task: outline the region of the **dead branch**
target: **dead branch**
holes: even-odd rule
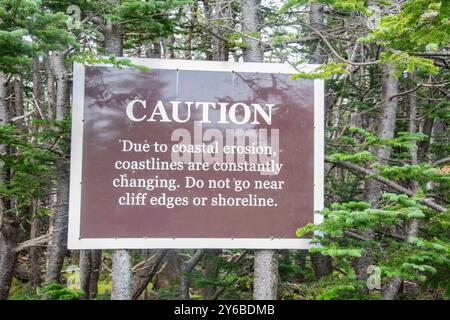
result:
[[[358,165],[351,162],[338,160],[332,160],[328,157],[325,157],[325,161],[336,164],[342,167],[347,169],[351,169],[362,173],[366,175],[371,175],[370,178],[375,180],[399,192],[407,195],[411,197],[415,195],[415,191],[408,189],[397,183],[391,180],[385,178],[379,175],[376,171],[369,169],[363,167]],[[446,212],[447,210],[446,208],[438,204],[432,200],[427,198],[423,198],[418,200],[423,204],[437,211],[442,212]]]

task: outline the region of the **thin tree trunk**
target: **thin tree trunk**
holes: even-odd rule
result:
[[[261,0],[241,0],[241,16],[242,32],[247,36],[243,36],[243,55],[244,61],[249,62],[263,62],[263,51],[261,46],[261,42],[257,40],[260,36],[260,15],[259,11],[261,6]]]
[[[60,282],[61,271],[63,266],[64,259],[67,252],[67,234],[68,212],[69,180],[68,164],[66,159],[63,159],[58,166],[57,188],[56,201],[56,207],[54,213],[54,221],[52,243],[49,249],[47,274],[46,279],[48,281]],[[56,120],[60,121],[66,118],[69,114],[69,83],[68,72],[65,63],[64,54],[58,51],[53,53],[52,62],[56,84],[56,101],[55,106],[56,116]]]
[[[1,229],[0,236],[0,300],[6,300],[8,297],[14,273],[15,266],[17,261],[18,254],[15,250],[18,243],[19,231],[19,223],[15,217],[9,218],[4,217]]]
[[[319,253],[311,253],[310,256],[316,280],[319,279],[332,273],[332,261],[331,257],[323,255]],[[318,4],[311,4],[309,17],[310,21],[310,25],[314,28],[318,30],[324,30],[324,14],[322,9],[322,5]],[[321,54],[320,47],[320,41],[316,41],[313,47],[312,53],[309,62],[312,64],[320,64],[324,63],[324,58]],[[328,114],[328,113],[325,109],[325,113]]]
[[[433,117],[427,117],[424,122],[422,132],[424,134],[427,136],[424,140],[419,143],[418,148],[418,160],[422,162],[423,161],[428,161],[427,157],[428,151],[430,145],[431,135],[432,133],[435,120]]]
[[[114,300],[130,300],[132,296],[132,266],[130,252],[127,250],[120,249],[122,250],[114,250],[112,254],[112,277],[113,287],[111,299]],[[123,56],[123,31],[120,24],[108,24],[103,26],[104,42],[104,50],[107,55],[113,55],[119,57]],[[92,261],[90,266],[93,266]]]
[[[156,39],[158,40],[150,41],[148,42],[145,47],[145,54],[147,58],[161,58],[161,44],[160,39]]]
[[[90,283],[91,273],[92,267],[91,250],[81,250],[80,253],[79,268],[80,266],[80,288],[85,294],[85,298],[88,299],[90,298]]]
[[[18,117],[24,114],[23,88],[23,80],[21,76],[17,76],[15,77],[14,86],[14,100],[15,112],[15,116]],[[22,119],[16,121],[15,124],[18,129],[22,131],[26,130],[26,118],[22,118]]]
[[[253,300],[274,300],[277,298],[278,276],[278,255],[276,250],[255,250],[254,274],[253,295]]]
[[[387,64],[382,65],[381,80],[381,110],[378,121],[377,134],[379,138],[386,139],[390,139],[394,137],[395,131],[396,116],[398,107],[398,102],[397,98],[392,99],[390,98],[398,94],[398,80],[395,74],[395,68]],[[373,208],[378,207],[382,194],[382,184],[378,181],[372,179],[367,182],[366,187],[368,201]],[[367,279],[367,269],[373,260],[370,248],[366,247],[362,256],[358,261],[356,267],[357,275],[358,279],[363,280]],[[389,160],[391,151],[390,147],[384,146],[373,148],[372,152],[376,155],[379,162],[384,163]],[[373,238],[373,231],[370,230],[365,233],[365,238]]]
[[[231,13],[230,4],[225,1],[221,0],[215,0],[215,3],[213,15],[214,23],[217,24],[229,26],[231,19]],[[229,53],[228,47],[226,42],[212,35],[211,41],[212,53],[212,60],[217,61],[228,61]],[[217,27],[213,27],[213,34],[220,34],[220,29]]]
[[[40,71],[40,62],[38,57],[33,57],[32,62],[32,67],[33,75],[32,79],[33,83],[33,91],[34,97],[40,105],[41,104],[43,103],[43,98],[42,83]]]
[[[45,66],[46,70],[47,82],[47,104],[46,115],[49,120],[54,120],[55,118],[55,102],[56,98],[55,93],[55,77],[53,68],[52,63],[52,55],[49,53],[47,56],[47,60]]]
[[[193,33],[195,22],[195,18],[197,7],[197,3],[195,0],[192,5],[191,5],[189,9],[190,13],[190,20],[189,25],[187,28],[187,33],[185,41],[185,51],[184,58],[190,60],[192,60],[193,56],[192,49]]]
[[[132,276],[131,269],[132,267],[130,254],[129,250],[119,249],[121,250],[114,250],[112,257],[112,289],[111,300],[131,300],[132,296],[131,290],[132,284]]]
[[[223,250],[219,249],[213,249],[211,250],[206,250],[204,260],[204,266],[203,270],[204,270],[203,274],[205,278],[211,281],[217,280],[219,271],[218,262],[220,256]],[[203,295],[205,300],[210,300],[216,297],[217,285],[209,285],[203,289]]]
[[[41,272],[39,260],[40,255],[40,251],[39,247],[34,246],[29,249],[30,258],[31,274],[31,281],[33,290],[35,293],[37,289],[41,284]],[[40,225],[38,216],[37,212],[38,206],[38,200],[33,199],[31,205],[31,221],[30,240],[36,239],[39,235],[39,231]]]
[[[41,283],[41,279],[40,256],[40,252],[41,252],[39,247],[34,246],[29,249],[30,260],[31,276],[31,282],[33,291],[36,292],[38,287],[40,287]],[[40,71],[40,64],[39,57],[32,57],[32,68],[33,74],[32,78],[33,84],[33,92],[34,98],[39,107],[44,103],[42,83]],[[32,199],[30,210],[31,210],[30,240],[36,239],[39,235],[40,226],[40,222],[38,214],[39,199]],[[32,129],[36,135],[39,129],[38,126],[33,126]],[[36,138],[34,136],[32,140],[33,145],[37,144]]]
[[[181,264],[182,264],[178,250],[170,249],[166,254],[163,262],[163,266],[156,276],[155,283],[155,289],[157,290],[168,287],[172,284],[180,281]]]
[[[7,86],[6,82],[7,76],[0,70],[0,126],[4,126],[10,122],[10,118],[8,104],[7,99],[6,101],[7,95]],[[7,207],[6,201],[0,192],[0,230],[3,222],[4,213]],[[8,175],[6,171],[3,166],[4,164],[0,158],[0,182],[2,183],[8,179]],[[5,144],[0,144],[0,154],[5,154],[8,152],[8,148]]]
[[[278,255],[276,250],[255,250],[254,267],[253,299],[257,300],[264,299],[277,299],[278,273]],[[245,62],[263,62],[263,51],[259,41],[257,40],[260,36],[260,15],[259,13],[261,0],[241,0],[241,16],[242,30],[244,34],[252,35],[249,37],[243,37],[244,48],[243,51],[243,57]]]
[[[15,249],[18,243],[19,231],[19,223],[15,211],[6,213],[6,209],[14,208],[15,202],[5,198],[0,194],[0,256],[0,300],[6,300],[8,297],[13,277],[18,255]],[[11,113],[6,99],[8,90],[6,86],[6,75],[0,71],[0,125],[8,124],[11,118]],[[15,115],[20,116],[23,111],[23,105],[19,105],[23,100],[22,96],[23,90],[17,87],[23,83],[15,81],[14,85],[15,101]],[[10,171],[3,168],[3,163],[1,163],[0,174],[0,182],[7,182],[10,178]],[[12,152],[5,146],[1,144],[0,151],[2,154]]]
[[[138,299],[140,295],[144,292],[150,282],[152,281],[161,265],[166,255],[169,250],[165,249],[157,250],[152,259],[144,260],[143,266],[138,266],[138,268],[133,275],[133,284],[132,299],[134,300]]]
[[[417,91],[414,91],[409,94],[409,121],[408,125],[409,129],[409,133],[413,135],[417,133]],[[408,227],[408,239],[412,237],[416,237],[418,233],[418,227],[419,223],[417,219],[412,219]],[[411,165],[418,165],[418,147],[415,141],[411,143],[413,145],[410,151],[411,161]],[[420,188],[418,181],[411,181],[411,189],[415,192]],[[414,75],[410,77],[414,80]]]
[[[164,58],[167,59],[173,59],[175,58],[175,54],[173,48],[173,47],[175,43],[175,38],[173,35],[169,37],[161,40],[164,53]]]
[[[218,258],[223,251],[220,249],[213,249],[211,250],[206,250],[204,256],[204,276],[211,281],[217,280],[219,272],[218,262]],[[231,12],[230,5],[228,2],[221,0],[214,0],[214,7],[211,18],[214,20],[214,24],[229,25],[231,18]],[[228,61],[229,51],[226,42],[216,37],[212,36],[211,42],[212,60],[217,61]],[[213,285],[209,285],[203,289],[203,295],[205,300],[216,299],[216,294],[217,286]],[[213,33],[220,33],[220,29],[216,27],[213,27]]]
[[[318,4],[310,4],[310,12],[309,16],[310,24],[314,29],[321,31],[324,29],[324,14],[322,9],[322,5]],[[320,41],[316,41],[312,49],[312,53],[309,62],[312,64],[320,64],[324,62],[324,57],[322,57],[320,49]]]
[[[417,132],[417,93],[418,92],[414,91],[409,94],[408,98],[409,106],[409,119],[408,123],[409,133],[413,135]],[[389,281],[384,289],[383,296],[384,300],[395,300],[397,297],[403,283],[403,280],[397,276],[393,276]],[[412,219],[408,224],[406,230],[408,240],[418,235],[418,229],[419,223],[417,219]],[[412,165],[416,165],[418,162],[418,150],[416,142],[412,142],[412,146],[410,150],[411,162]],[[415,193],[419,187],[419,183],[416,181],[411,181],[411,188]]]
[[[189,291],[190,287],[190,283],[191,273],[194,268],[199,262],[202,257],[203,257],[205,251],[204,249],[200,249],[198,250],[197,250],[193,257],[187,261],[183,262],[181,266],[181,274],[180,295],[180,299],[183,300],[189,300],[190,298],[190,293]]]
[[[107,55],[114,55],[120,58],[123,54],[123,39],[122,28],[120,24],[108,24],[103,27],[104,41],[104,50]]]
[[[397,98],[391,99],[390,98],[398,94],[398,80],[394,73],[396,69],[392,66],[386,64],[382,66],[382,78],[381,97],[382,101],[381,108],[381,112],[379,117],[377,134],[379,138],[386,139],[393,139],[395,131],[396,115],[398,106],[398,102]],[[381,184],[371,179],[368,184],[368,196],[369,202],[373,207],[377,207],[381,197]],[[376,155],[380,163],[385,163],[389,160],[391,152],[390,148],[386,146],[375,147],[373,151]]]
[[[98,291],[98,284],[100,273],[102,261],[102,250],[91,250],[91,271],[89,285],[89,295],[90,299],[93,299],[97,297]]]

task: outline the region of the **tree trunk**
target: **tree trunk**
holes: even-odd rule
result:
[[[79,263],[80,269],[80,284],[81,288],[85,293],[85,298],[89,299],[93,299],[97,296],[98,290],[98,282],[101,265],[102,261],[102,257],[101,250],[80,250],[80,259]]]
[[[189,300],[190,298],[190,293],[189,291],[190,287],[190,283],[191,273],[194,268],[199,262],[202,257],[203,257],[205,250],[203,249],[198,249],[192,258],[187,261],[183,262],[181,266],[181,274],[180,295],[180,299],[183,300]]]
[[[162,41],[161,41],[164,53],[164,58],[167,59],[173,59],[175,58],[175,54],[173,48],[173,47],[175,43],[175,38],[172,34],[172,36],[162,39]]]
[[[130,254],[129,250],[114,250],[112,257],[112,289],[111,300],[131,300],[132,275],[131,270],[132,267]]]
[[[132,268],[130,252],[126,250],[114,250],[112,254],[112,277],[113,287],[111,299],[114,300],[130,300],[132,296]],[[104,42],[104,50],[107,55],[114,55],[120,58],[123,54],[123,31],[120,24],[109,24],[103,26]]]
[[[145,47],[145,54],[147,58],[161,58],[161,43],[159,39],[156,40],[148,42]]]
[[[210,281],[214,281],[217,280],[219,271],[218,262],[220,256],[223,250],[220,249],[214,249],[210,250],[206,250],[205,254],[204,261],[203,273],[204,277]],[[203,289],[203,295],[205,300],[210,300],[215,298],[216,294],[217,286],[215,285],[209,285]]]
[[[31,276],[31,282],[33,291],[36,292],[38,287],[40,287],[41,283],[40,253],[41,252],[40,247],[34,246],[29,248]],[[44,101],[42,83],[40,71],[40,64],[39,57],[32,57],[32,66],[33,96],[40,108]],[[39,199],[33,199],[30,207],[31,215],[30,240],[36,239],[39,235],[40,225],[38,214]],[[32,129],[36,135],[39,129],[35,124]],[[32,141],[33,145],[37,145],[36,137],[32,137]]]
[[[29,249],[30,258],[31,274],[31,279],[33,291],[36,292],[37,288],[41,285],[41,274],[39,258],[40,256],[40,251],[39,247],[34,246]],[[40,226],[39,219],[37,212],[38,206],[38,200],[33,199],[30,207],[31,211],[31,221],[30,240],[36,239],[39,235],[39,230]]]
[[[43,104],[43,98],[42,83],[40,71],[40,62],[38,57],[33,57],[32,62],[32,67],[33,75],[32,79],[33,83],[33,94],[39,105]]]
[[[256,250],[254,261],[254,285],[253,297],[255,300],[264,299],[276,299],[277,295],[278,275],[278,262],[276,250]],[[243,50],[243,58],[245,62],[263,62],[263,51],[259,42],[260,34],[259,26],[260,22],[260,0],[241,0],[241,20],[243,33],[249,35],[250,37],[243,36],[244,49]]]
[[[16,117],[20,116],[24,114],[23,88],[23,80],[21,76],[17,76],[15,77],[14,86],[14,97],[15,115]],[[22,131],[26,130],[26,118],[23,118],[16,121],[15,124],[18,129]]]
[[[258,40],[260,36],[260,16],[259,12],[261,3],[261,0],[241,0],[241,15],[242,31],[245,35],[243,37],[243,55],[244,61],[249,62],[263,62],[263,51],[261,46],[261,42]]]
[[[13,277],[18,255],[15,249],[18,243],[19,233],[19,226],[18,218],[16,214],[17,209],[7,213],[6,210],[10,208],[14,210],[15,202],[5,198],[0,193],[0,283],[0,300],[6,300],[8,297]],[[6,85],[6,77],[4,73],[0,71],[0,124],[3,125],[9,123],[11,118],[11,113],[6,99],[8,91]],[[23,92],[21,80],[16,79],[14,84],[15,104],[15,115],[19,116],[23,114]],[[7,182],[10,178],[10,171],[3,168],[3,163],[0,163],[0,182]],[[5,154],[13,152],[3,145],[0,146],[0,154]]]
[[[320,31],[324,29],[324,14],[322,9],[322,5],[318,4],[310,4],[310,12],[309,16],[310,24],[313,28]],[[316,41],[312,47],[312,53],[309,62],[312,64],[322,64],[324,61],[324,57],[322,57],[320,47],[320,41]]]
[[[310,256],[316,280],[319,279],[332,273],[332,261],[331,257],[323,255],[319,253],[311,253]],[[309,17],[310,21],[310,25],[314,28],[318,30],[324,30],[324,14],[322,9],[322,5],[318,4],[311,4]],[[309,62],[312,64],[321,64],[325,62],[324,58],[321,54],[320,45],[320,41],[316,41],[313,47],[312,53]],[[325,113],[328,114],[328,113],[325,109]]]
[[[123,54],[123,41],[122,26],[119,24],[108,24],[103,27],[104,33],[103,31],[104,37],[104,46],[105,54],[110,55],[114,55],[120,58]]]
[[[278,275],[278,255],[276,250],[255,250],[254,274],[253,295],[253,300],[273,300],[277,299]]]
[[[155,283],[155,289],[158,290],[162,288],[166,288],[175,282],[179,282],[180,278],[181,266],[182,262],[179,254],[177,250],[170,249],[166,254],[164,258],[164,264],[163,262],[164,267],[160,270],[156,276]]]
[[[417,131],[417,92],[413,91],[408,95],[409,103],[409,117],[408,126],[410,134],[415,134]],[[399,291],[402,287],[403,281],[400,277],[394,276],[389,281],[384,289],[383,296],[385,300],[394,300],[397,298]],[[419,222],[417,219],[412,219],[408,224],[406,230],[406,238],[408,241],[413,237],[417,237],[418,234]],[[416,165],[418,162],[418,150],[416,142],[412,142],[413,146],[410,150],[411,162],[412,165]],[[415,193],[419,188],[419,183],[416,181],[411,181],[411,188]]]
[[[223,25],[229,26],[229,22],[231,21],[231,11],[229,3],[222,0],[216,0],[214,5],[213,18],[218,24]],[[217,61],[228,61],[229,53],[228,47],[226,42],[212,35],[211,41],[212,53],[212,60]],[[220,29],[217,27],[213,27],[213,34],[221,34]]]
[[[427,117],[424,122],[422,132],[424,134],[427,136],[424,140],[419,143],[418,148],[418,160],[421,162],[428,161],[427,157],[428,151],[430,145],[431,135],[432,133],[435,120],[433,117]]]
[[[381,112],[378,121],[378,125],[377,134],[379,138],[386,139],[393,139],[395,131],[396,115],[398,106],[398,102],[397,98],[391,99],[390,98],[398,93],[398,79],[394,74],[395,70],[394,67],[386,64],[382,66],[382,76],[381,97],[382,101],[381,108]],[[369,202],[373,207],[377,207],[381,196],[381,184],[371,179],[368,184],[368,188],[367,190]],[[390,157],[391,150],[388,146],[375,147],[373,151],[375,153],[379,162],[386,164]]]
[[[143,265],[138,267],[133,276],[133,284],[132,299],[134,300],[138,299],[140,295],[144,292],[148,285],[153,279],[158,271],[166,255],[169,250],[165,249],[157,250],[150,260],[148,257],[144,258],[149,260],[144,260]]]
[[[52,55],[49,53],[47,56],[47,60],[45,66],[46,70],[47,82],[47,104],[46,115],[49,120],[54,120],[55,118],[55,102],[56,98],[55,93],[55,79],[53,67],[52,62]]]
[[[49,281],[60,282],[61,271],[63,266],[64,259],[67,252],[67,234],[68,212],[69,181],[68,160],[69,155],[66,155],[66,159],[63,159],[58,166],[57,188],[56,201],[56,207],[54,213],[54,221],[52,243],[49,249],[48,258],[48,264],[46,280]],[[56,101],[55,106],[56,116],[56,120],[60,121],[66,118],[69,114],[69,105],[70,101],[69,90],[69,83],[68,72],[65,63],[64,54],[61,52],[54,52],[52,58],[53,69],[56,82]]]
[[[398,107],[398,102],[397,98],[392,99],[390,98],[398,94],[398,80],[394,73],[395,73],[395,68],[387,64],[383,64],[381,72],[381,110],[378,121],[377,134],[379,138],[386,139],[390,139],[394,137],[395,131],[396,116]],[[382,184],[374,179],[370,179],[366,185],[366,189],[368,201],[373,208],[377,208],[382,195]],[[372,256],[370,248],[366,248],[362,256],[357,263],[356,271],[358,279],[365,280],[367,277],[367,268],[372,262]],[[381,146],[372,149],[372,151],[377,157],[379,163],[386,163],[390,157],[391,149],[387,146]],[[370,229],[364,236],[367,238],[373,238],[373,233]]]
[[[0,300],[6,300],[8,297],[13,277],[18,255],[15,249],[18,243],[19,231],[19,224],[16,218],[4,218],[3,221],[0,234]]]

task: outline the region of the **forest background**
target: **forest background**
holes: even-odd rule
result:
[[[450,299],[450,293],[450,129],[450,0],[299,0],[277,1],[270,0],[68,1],[0,0],[0,299],[360,299]],[[322,64],[313,74],[298,73],[292,80],[301,77],[326,79],[325,132],[326,147],[324,223],[318,226],[309,225],[298,230],[299,236],[314,230],[319,231],[313,240],[322,245],[309,251],[299,250],[66,250],[68,208],[72,63],[111,63],[119,66],[131,64],[117,57],[289,63],[298,67],[306,63]],[[74,281],[79,275],[79,289]]]

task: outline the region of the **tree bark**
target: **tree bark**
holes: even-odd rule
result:
[[[324,30],[324,14],[322,9],[322,5],[318,4],[311,4],[310,7],[309,22],[311,26],[315,29],[320,31]],[[322,64],[324,61],[324,57],[322,57],[320,49],[320,41],[316,41],[312,48],[312,53],[309,62],[312,64]]]
[[[394,137],[395,131],[396,116],[398,107],[398,102],[397,98],[392,99],[390,98],[398,94],[398,80],[394,73],[396,69],[392,66],[386,64],[382,66],[381,83],[381,110],[378,122],[377,134],[379,138],[386,139],[391,139]],[[377,207],[382,194],[381,189],[381,184],[377,181],[369,180],[367,187],[367,194],[369,202],[373,207]],[[390,148],[386,146],[382,146],[372,149],[380,163],[385,163],[389,160],[391,152]]]
[[[221,0],[215,0],[215,3],[213,13],[213,18],[216,23],[220,23],[220,25],[225,25],[229,26],[229,22],[231,21],[231,11],[230,4],[225,1]],[[211,41],[212,53],[212,60],[217,61],[228,61],[229,54],[229,50],[226,42],[219,38],[212,35]],[[212,29],[214,34],[220,34],[220,29],[215,26]]]
[[[435,120],[433,117],[427,117],[424,122],[422,130],[422,133],[426,135],[427,136],[424,140],[419,143],[418,148],[418,160],[422,162],[428,160],[427,158],[428,150],[430,145],[431,135],[432,133]]]
[[[54,221],[52,243],[49,249],[48,258],[48,263],[46,279],[48,281],[60,282],[61,271],[63,266],[64,259],[67,252],[67,234],[68,212],[69,181],[68,162],[68,154],[66,158],[61,161],[57,168],[58,172],[57,183],[56,206],[54,214]],[[53,70],[56,82],[56,101],[55,106],[56,116],[56,120],[60,121],[65,119],[69,114],[69,104],[70,104],[68,72],[65,63],[64,54],[58,51],[53,53],[52,60]]]
[[[122,249],[123,250],[114,250],[112,254],[112,274],[113,290],[111,300],[130,300],[132,296],[132,266],[130,252]],[[123,32],[121,24],[108,24],[103,26],[104,42],[104,50],[107,55],[114,55],[120,58],[123,54]]]
[[[23,89],[23,80],[21,76],[17,76],[15,77],[14,86],[14,97],[15,113],[15,117],[19,117],[23,115],[24,113]],[[16,121],[15,124],[18,129],[22,131],[26,130],[26,126],[25,124],[26,118],[23,118]]]
[[[410,134],[415,134],[417,131],[417,91],[413,91],[408,95],[409,109],[409,115],[408,128]],[[393,276],[389,281],[384,289],[383,296],[385,300],[394,300],[396,299],[404,281],[399,276]],[[406,237],[405,237],[408,241],[413,237],[417,237],[418,234],[419,222],[417,219],[412,219],[408,224],[406,230]],[[410,151],[411,160],[411,164],[415,166],[418,162],[418,151],[416,142],[412,142],[413,145]],[[411,181],[410,185],[413,192],[417,192],[419,188],[419,183],[416,181]],[[414,80],[413,76],[410,77]]]
[[[133,275],[133,284],[132,299],[134,300],[138,299],[140,295],[144,292],[148,285],[153,279],[158,271],[166,255],[169,250],[165,249],[157,250],[157,251],[151,259],[144,260],[143,265],[138,267],[138,268]]]
[[[164,267],[160,270],[156,276],[155,283],[155,289],[158,290],[162,288],[166,288],[172,284],[180,281],[181,264],[182,264],[178,250],[170,249],[166,254],[163,261]]]
[[[55,103],[56,99],[55,90],[55,77],[52,62],[52,55],[49,53],[47,56],[47,60],[45,66],[46,70],[47,82],[47,104],[46,115],[49,120],[54,120],[55,118]]]
[[[29,248],[31,275],[31,282],[33,291],[36,292],[38,287],[41,285],[41,280],[40,255],[41,251],[39,247],[33,246]],[[42,83],[40,71],[40,64],[39,57],[32,57],[32,68],[33,94],[37,104],[40,107],[44,101]],[[33,240],[39,236],[40,224],[38,213],[39,199],[32,199],[30,208],[31,214],[30,240]],[[39,129],[36,125],[31,128],[36,135]],[[32,137],[32,141],[33,145],[37,145],[36,137]]]
[[[80,250],[80,259],[79,263],[80,269],[80,284],[81,288],[85,293],[85,299],[93,299],[97,296],[98,290],[98,282],[99,276],[102,260],[102,255],[101,250]]]
[[[391,139],[394,137],[395,131],[396,116],[398,107],[398,102],[397,98],[390,99],[398,94],[398,80],[394,73],[395,73],[395,67],[387,64],[381,65],[381,110],[378,121],[377,136],[383,139]],[[374,179],[370,179],[366,185],[366,192],[368,201],[373,208],[377,208],[382,196],[382,183]],[[356,267],[357,278],[361,280],[367,279],[367,269],[373,260],[372,254],[370,248],[366,247],[361,257],[357,262]],[[381,146],[372,149],[371,151],[377,156],[377,160],[381,163],[386,163],[390,157],[391,149],[386,146]],[[367,230],[364,236],[366,238],[373,238],[374,235],[372,230]]]
[[[257,250],[255,253],[254,274],[253,295],[253,300],[277,300],[278,275],[278,255],[276,250]]]
[[[131,300],[132,296],[131,292],[132,282],[132,276],[131,269],[132,267],[130,254],[129,250],[119,249],[121,250],[114,250],[112,257],[112,289],[111,300]]]
[[[0,193],[0,283],[0,300],[6,300],[8,297],[13,277],[18,255],[15,249],[18,243],[19,237],[19,224],[16,209],[11,212],[6,212],[7,209],[13,209],[16,202],[9,199],[5,199]],[[6,101],[8,89],[6,85],[6,75],[0,71],[0,124],[4,125],[9,123],[11,119],[11,114],[8,101]],[[15,102],[15,115],[20,116],[23,112],[22,82],[15,80],[14,86]],[[3,163],[0,163],[0,182],[7,182],[10,178],[10,172],[3,167]],[[0,153],[5,154],[14,152],[2,144],[0,147]]]
[[[241,16],[242,32],[244,33],[243,40],[243,55],[244,61],[249,62],[262,62],[264,57],[262,48],[261,43],[258,39],[260,38],[260,10],[261,0],[241,0]]]
[[[30,258],[31,272],[31,282],[34,293],[37,289],[41,284],[41,273],[39,257],[40,257],[40,251],[39,247],[33,246],[29,249]],[[39,219],[37,212],[38,206],[38,200],[33,199],[30,207],[31,211],[31,221],[30,240],[33,240],[39,236],[39,230],[40,226]]]
[[[205,278],[211,281],[217,280],[219,271],[218,262],[219,257],[223,251],[220,249],[212,249],[210,250],[206,250],[205,254],[204,261],[203,273]],[[210,300],[215,299],[216,295],[217,285],[209,285],[203,289],[203,295],[205,300]]]
[[[325,256],[319,253],[311,253],[310,256],[314,273],[316,279],[319,279],[332,273],[332,258],[328,256]],[[318,4],[311,4],[310,7],[310,15],[309,13],[310,24],[313,28],[320,31],[324,30],[324,14],[322,9],[322,5]],[[313,46],[312,54],[309,60],[310,64],[321,64],[325,62],[324,58],[321,54],[320,45],[320,41],[316,41]],[[328,114],[327,109],[324,113]],[[325,108],[327,108],[327,104],[325,104]]]
[[[262,299],[276,299],[277,295],[278,275],[278,259],[277,250],[255,250],[254,269],[253,299],[257,300]],[[244,46],[243,53],[243,58],[245,62],[263,62],[263,51],[258,40],[260,37],[260,15],[259,13],[261,0],[241,0],[241,16],[242,30],[244,34],[249,35],[249,37],[243,36],[243,42]]]
[[[40,71],[40,62],[38,57],[33,57],[32,62],[32,68],[33,74],[32,78],[33,84],[33,91],[34,97],[40,105],[41,104],[43,103],[43,98],[42,83]]]
[[[203,257],[205,250],[203,249],[198,249],[192,258],[187,261],[183,262],[181,266],[181,274],[180,295],[180,299],[183,300],[189,300],[190,298],[190,291],[189,293],[190,285],[190,281],[191,273],[194,268],[199,262],[202,257]]]
[[[6,300],[8,297],[12,281],[17,260],[18,254],[14,249],[15,249],[18,243],[19,231],[19,223],[15,217],[11,219],[4,219],[1,227],[0,240],[0,300]]]
[[[160,39],[156,39],[156,40],[148,42],[145,47],[145,54],[147,58],[161,58],[161,44]]]
[[[105,54],[110,55],[114,55],[120,58],[123,54],[123,35],[122,26],[119,24],[108,24],[103,26],[104,42],[104,46]]]

